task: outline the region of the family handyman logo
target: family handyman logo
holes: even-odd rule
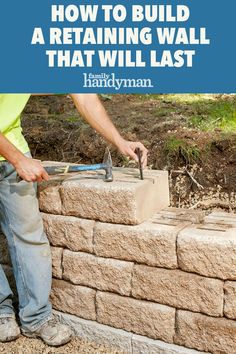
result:
[[[126,78],[118,78],[115,73],[108,74],[104,73],[99,74],[85,73],[83,75],[84,82],[83,83],[83,88],[113,88],[118,91],[122,88],[153,88],[152,80],[150,79],[140,78],[136,79]]]

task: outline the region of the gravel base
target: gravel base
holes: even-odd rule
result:
[[[69,343],[63,346],[55,348],[56,347],[50,347],[45,344],[39,339],[32,339],[21,336],[16,340],[11,342],[5,343],[0,343],[0,353],[7,354],[53,354],[51,353],[63,354],[67,353],[74,354],[101,354],[99,353],[108,354],[125,354],[125,353],[114,348],[111,348],[94,343],[89,342],[83,339],[76,337]]]

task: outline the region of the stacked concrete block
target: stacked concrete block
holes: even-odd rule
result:
[[[213,213],[206,217],[204,212],[169,208],[168,175],[164,172],[147,170],[144,182],[139,179],[137,170],[118,169],[114,171],[115,182],[106,183],[102,174],[90,173],[64,177],[57,176],[49,182],[40,184],[39,199],[46,232],[52,247],[53,271],[53,284],[51,296],[53,307],[64,321],[73,325],[77,333],[88,338],[113,343],[128,353],[156,354],[189,353],[205,352],[227,354],[236,352],[236,214]]]
[[[60,178],[53,179],[48,183],[42,183],[40,187],[40,206],[42,210],[48,213],[74,216],[87,219],[98,220],[104,222],[133,225],[138,224],[146,220],[156,212],[168,206],[169,202],[168,173],[164,171],[146,171],[145,180],[139,180],[139,171],[135,169],[122,169],[116,168],[114,171],[114,183],[104,183],[104,175],[95,173],[83,174],[77,174],[64,180]]]
[[[97,326],[107,326],[120,337],[120,331],[124,330],[132,336],[130,352],[150,353],[162,343],[169,343],[167,353],[197,350],[215,353],[233,353],[233,345],[236,349],[236,305],[236,216],[222,213],[213,213],[205,218],[204,212],[170,208],[168,208],[169,200],[167,176],[165,172],[148,171],[146,180],[140,181],[136,170],[119,170],[115,171],[115,182],[108,184],[103,181],[103,174],[79,174],[64,180],[60,177],[40,186],[40,203],[46,231],[52,246],[54,280],[51,298],[55,309],[63,313],[74,315],[81,321],[94,321]],[[166,352],[158,349],[161,354]]]

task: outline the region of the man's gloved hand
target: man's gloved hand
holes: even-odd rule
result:
[[[32,159],[32,158],[22,155],[18,161],[14,164],[14,166],[18,175],[24,180],[28,182],[40,182],[44,180],[49,180],[49,176],[39,160]]]
[[[142,156],[141,163],[142,161],[142,166],[144,169],[147,165],[147,161],[148,151],[145,147],[141,142],[133,142],[122,139],[117,146],[117,147],[122,154],[130,157],[137,162],[138,162],[138,157],[135,152],[136,149],[139,148]]]

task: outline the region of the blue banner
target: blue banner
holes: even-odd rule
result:
[[[12,1],[1,2],[0,22],[1,46],[0,68],[1,72],[0,89],[1,93],[61,93],[72,92],[90,93],[232,93],[236,93],[235,74],[236,31],[235,26],[236,0],[211,0],[133,1],[82,1],[74,0],[34,1],[30,0]]]

